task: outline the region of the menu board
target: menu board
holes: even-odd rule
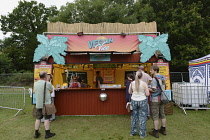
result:
[[[104,83],[114,83],[114,70],[112,69],[105,69],[104,72]]]
[[[46,62],[45,61],[41,61],[40,64],[35,64],[34,67],[34,83],[40,79],[39,74],[41,71],[44,71],[48,73],[49,74],[51,74],[52,70],[52,65],[50,64],[46,64]]]
[[[109,68],[95,68],[94,71],[94,84],[96,81],[96,71],[100,71],[100,75],[103,79],[103,83],[114,83],[114,77],[115,69]]]
[[[165,77],[166,83],[166,87],[167,91],[169,89],[171,89],[170,81],[169,68],[169,64],[167,63],[165,63],[161,60],[159,60],[158,63],[153,63],[156,64],[159,68],[159,73]]]
[[[39,74],[41,71],[44,71],[48,73],[49,74],[51,74],[52,70],[52,65],[48,64],[47,65],[45,61],[41,61],[39,64],[35,64],[34,67],[34,85],[35,83],[35,82],[39,80],[40,79]],[[32,94],[32,104],[36,104],[36,94]]]

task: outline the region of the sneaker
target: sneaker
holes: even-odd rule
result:
[[[130,134],[130,136],[134,136],[134,134]]]
[[[153,131],[151,131],[148,133],[156,138],[159,138],[158,130],[153,129]]]
[[[161,128],[159,130],[160,133],[164,135],[168,135],[166,133],[166,128],[161,126]]]

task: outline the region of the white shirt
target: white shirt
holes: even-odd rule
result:
[[[139,85],[140,91],[139,92],[137,91],[135,85],[135,81],[131,82],[131,85],[130,85],[133,91],[131,99],[137,101],[141,101],[146,99],[145,90],[144,86],[143,88],[143,83],[146,83],[142,81],[140,81],[140,87]]]
[[[55,89],[53,85],[52,84],[53,89],[51,95],[51,97],[55,97]]]

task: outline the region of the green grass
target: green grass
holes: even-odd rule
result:
[[[126,115],[119,116],[56,116],[56,120],[51,123],[51,131],[56,133],[56,136],[49,139],[56,140],[136,140],[140,139],[138,136],[130,137],[130,116]],[[167,115],[167,136],[160,135],[160,140],[206,140],[210,139],[210,110],[197,110],[199,111],[191,110],[186,110],[187,114],[185,116],[181,109],[173,105],[173,115]],[[32,116],[32,111],[31,98],[27,94],[26,103],[25,114],[21,112],[15,117],[14,116],[17,111],[15,110],[4,109],[0,109],[0,140],[29,140],[33,139],[34,131],[34,124],[35,120]],[[149,135],[144,139],[151,140],[156,139],[148,134],[148,133],[153,127],[151,118],[147,123],[147,135]],[[44,139],[44,127],[43,122],[40,127],[41,137],[38,139]]]

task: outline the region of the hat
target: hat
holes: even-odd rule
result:
[[[144,66],[139,66],[138,69],[144,70]]]

